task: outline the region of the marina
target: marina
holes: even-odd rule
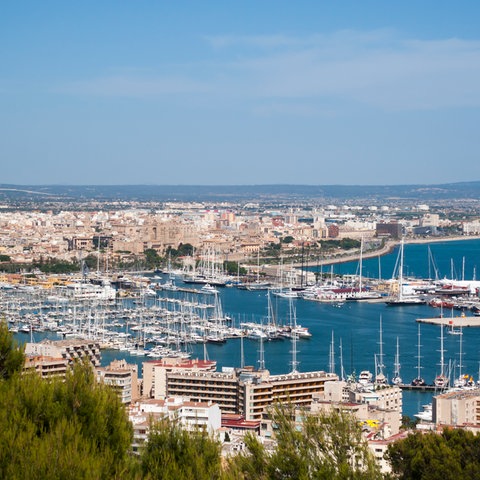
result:
[[[216,293],[201,293],[202,285],[184,284],[179,276],[169,285],[169,275],[164,273],[144,275],[143,282],[146,286],[135,295],[119,295],[114,299],[93,299],[84,294],[79,297],[64,295],[65,289],[43,292],[28,286],[1,289],[2,312],[20,342],[88,336],[98,339],[102,346],[102,365],[121,358],[138,365],[141,373],[142,363],[166,356],[182,356],[186,358],[208,358],[217,361],[218,368],[251,365],[256,368],[263,364],[272,374],[290,373],[294,361],[298,371],[333,371],[343,378],[363,372],[375,372],[380,351],[378,322],[382,321],[382,373],[388,383],[399,373],[404,382],[399,384],[404,393],[403,413],[412,416],[441,389],[434,386],[434,379],[441,373],[439,353],[440,329],[448,330],[452,309],[443,309],[444,318],[433,318],[431,313],[439,311],[426,303],[388,307],[385,302],[372,301],[318,302],[292,295],[276,296],[269,290],[215,287]],[[476,380],[480,359],[478,348],[480,331],[473,328],[464,330],[462,335],[444,335],[444,364],[451,379],[457,378],[460,367]],[[420,376],[425,379],[425,385],[411,385],[412,380]],[[421,326],[421,352],[418,348],[417,326]],[[416,321],[431,318],[437,322],[427,323]],[[295,360],[291,359],[295,341]],[[408,244],[405,257],[410,258]],[[421,356],[421,366],[416,360]]]

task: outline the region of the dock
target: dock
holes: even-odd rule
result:
[[[405,390],[421,392],[436,392],[441,393],[447,389],[445,388],[441,388],[437,387],[434,385],[420,385],[404,384],[401,384],[397,385],[400,389]]]
[[[417,322],[438,325],[442,325],[450,327],[456,327],[460,328],[469,327],[480,327],[480,317],[476,316],[468,316],[460,315],[462,316],[446,317],[420,318],[416,320]]]

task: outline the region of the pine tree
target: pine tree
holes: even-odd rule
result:
[[[0,323],[0,380],[6,380],[12,377],[16,373],[20,372],[24,366],[25,358],[23,349],[19,347],[17,343],[14,339],[12,334],[8,329],[7,321],[3,320]]]

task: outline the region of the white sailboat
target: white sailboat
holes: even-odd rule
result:
[[[400,375],[400,370],[399,349],[399,339],[397,335],[396,342],[396,352],[394,364],[394,375],[392,379],[392,384],[397,385],[401,385],[402,383],[402,379]]]
[[[376,292],[365,290],[363,288],[363,253],[364,241],[362,236],[361,241],[359,263],[358,289],[358,291],[353,291],[346,296],[345,300],[354,301],[361,301],[374,300],[382,297],[380,294]]]
[[[442,389],[446,388],[448,386],[449,380],[445,372],[444,352],[445,352],[444,348],[444,344],[443,325],[441,325],[440,347],[440,373],[435,378],[434,383],[435,387]]]
[[[389,306],[416,305],[426,303],[418,295],[411,293],[409,294],[405,294],[404,289],[403,269],[404,267],[404,238],[402,237],[400,245],[399,256],[398,279],[398,291],[396,296],[392,297],[386,301],[386,305]]]
[[[384,373],[383,352],[382,324],[382,317],[380,317],[379,345],[379,349],[378,360],[375,354],[375,384],[380,385],[384,385],[387,383],[387,379]]]
[[[426,382],[425,381],[421,375],[421,368],[422,370],[421,361],[421,343],[420,339],[421,337],[420,324],[418,324],[418,332],[417,337],[418,335],[417,348],[417,377],[411,381],[413,387],[414,386],[425,386]]]
[[[454,388],[459,389],[466,390],[475,388],[475,383],[472,376],[467,374],[463,374],[463,349],[462,333],[460,333],[459,342],[459,361],[458,365],[459,369],[459,375],[454,381]],[[462,330],[460,326],[460,332]]]

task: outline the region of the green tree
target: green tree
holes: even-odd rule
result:
[[[88,254],[83,260],[84,262],[87,266],[90,271],[95,271],[97,270],[98,258],[97,256],[93,254]]]
[[[42,259],[37,263],[33,263],[32,267],[40,270],[45,273],[50,273],[59,274],[75,272],[79,271],[80,267],[79,262],[69,262],[52,258],[50,258],[46,261],[42,261]]]
[[[397,478],[402,479],[443,480],[452,480],[460,478],[480,479],[480,436],[468,431],[460,429],[445,429],[441,434],[416,432],[390,445],[387,452],[387,456],[391,463],[393,471]]]
[[[145,257],[146,265],[147,268],[152,269],[157,268],[160,264],[162,260],[162,259],[158,254],[158,252],[154,249],[146,249],[144,252]]]
[[[293,407],[276,406],[272,414],[272,422],[275,427],[276,447],[271,455],[266,455],[264,448],[255,437],[249,437],[246,442],[247,453],[241,454],[232,461],[232,468],[241,472],[244,479],[296,479],[300,480],[315,479],[359,479],[372,480],[382,478],[379,469],[366,443],[363,439],[361,429],[353,415],[342,412],[332,412],[313,415],[300,413],[300,423]]]
[[[177,256],[192,256],[193,254],[194,249],[192,245],[189,243],[185,243],[187,244],[180,244],[177,251]]]
[[[230,261],[224,261],[223,267],[224,266],[225,273],[232,275],[237,275],[238,272],[241,275],[245,275],[247,274],[247,270],[243,267],[238,268],[240,267],[239,266],[238,262]]]
[[[91,366],[85,363],[76,365],[65,379],[43,380],[34,372],[13,376],[8,380],[0,383],[0,478],[19,479],[77,479],[130,478],[131,462],[128,455],[132,438],[132,429],[124,408],[114,391],[107,386],[95,383]]]
[[[23,348],[20,348],[14,338],[12,333],[10,332],[6,321],[2,320],[0,323],[0,379],[7,380],[17,373],[21,371],[24,365],[25,359]]]
[[[220,448],[220,444],[210,438],[206,432],[200,429],[192,432],[188,432],[175,422],[167,420],[162,420],[152,424],[148,440],[141,454],[142,471],[144,478],[152,479],[213,480],[220,478],[222,474]]]

